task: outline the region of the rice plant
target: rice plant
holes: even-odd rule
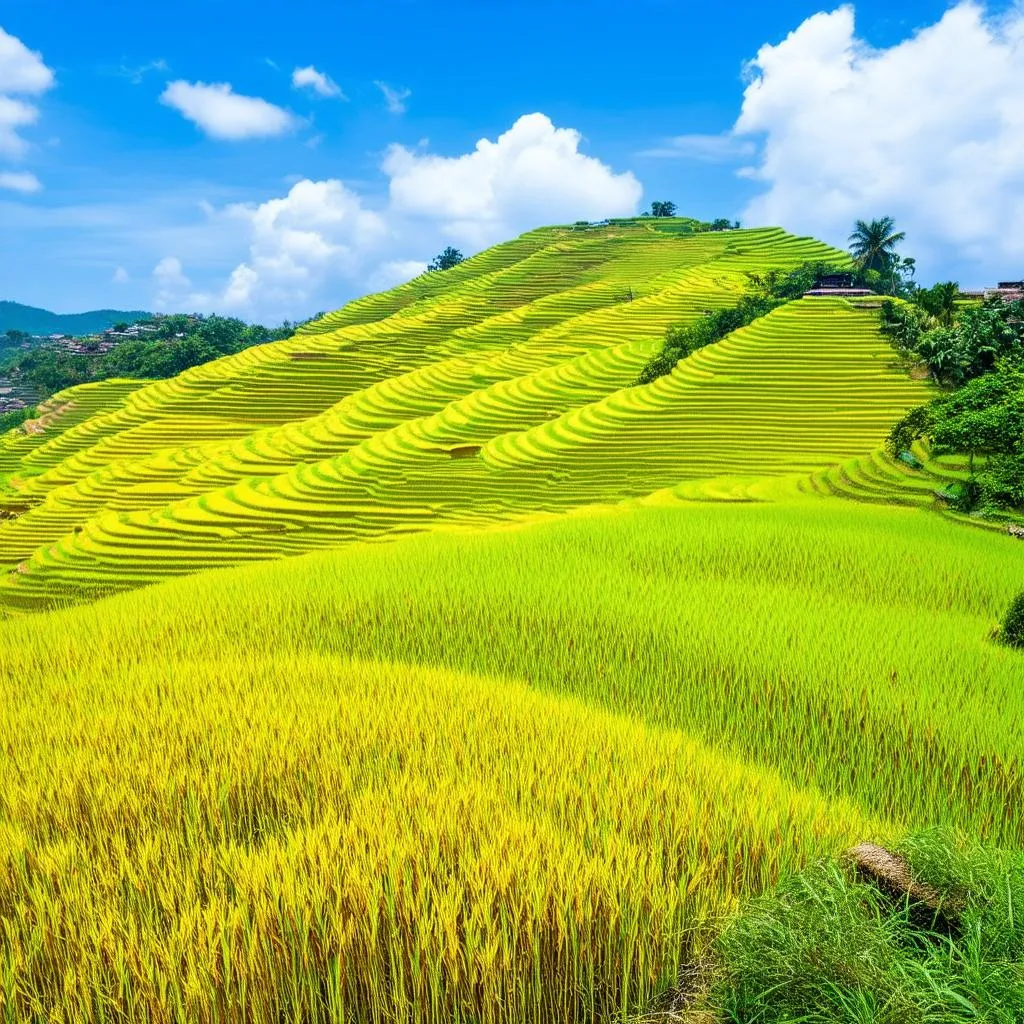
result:
[[[888,841],[910,827],[950,823],[1011,844],[1021,842],[1021,653],[991,641],[993,627],[1024,574],[1024,554],[1011,538],[963,528],[927,513],[815,499],[809,502],[621,509],[475,532],[449,532],[204,574],[94,604],[0,623],[0,739],[6,751],[0,793],[0,912],[5,922],[0,1000],[9,1020],[331,1020],[596,1021],[639,1012],[673,980],[678,964],[699,955],[739,897],[860,838]]]

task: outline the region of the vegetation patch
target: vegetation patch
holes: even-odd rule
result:
[[[749,903],[740,917],[728,926],[718,944],[721,973],[709,1002],[718,1019],[736,1024],[865,1024],[918,1024],[984,1020],[1015,1021],[1024,1005],[1024,932],[1019,911],[1024,902],[1024,854],[982,846],[942,832],[927,832],[908,837],[899,848],[912,881],[904,895],[895,897],[849,863],[823,862],[785,880],[775,890]]]
[[[1009,607],[1003,620],[1000,636],[1003,642],[1009,646],[1024,650],[1024,591],[1014,599]]]

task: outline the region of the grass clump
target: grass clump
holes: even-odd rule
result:
[[[987,847],[935,829],[909,837],[899,849],[915,881],[938,894],[938,910],[883,893],[873,883],[858,878],[849,864],[821,863],[782,881],[774,891],[755,899],[719,939],[720,977],[711,999],[721,1020],[741,1024],[827,1024],[922,1024],[974,1020],[1020,1022],[1024,1017],[1024,854]]]
[[[1008,646],[1024,650],[1024,591],[1014,599],[1005,615],[1000,634],[1003,642]]]

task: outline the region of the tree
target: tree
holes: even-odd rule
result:
[[[441,271],[450,269],[464,261],[465,258],[461,252],[451,246],[447,246],[434,260],[428,267],[428,271]]]
[[[868,223],[862,220],[856,221],[854,230],[849,237],[851,254],[864,271],[875,271],[883,275],[891,271],[899,259],[895,247],[906,238],[905,233],[894,231],[895,223],[892,217],[886,216]]]
[[[656,217],[671,217],[675,215],[676,207],[676,203],[669,201],[655,201],[651,203],[650,215]]]
[[[959,296],[959,286],[957,282],[951,281],[937,284],[927,289],[921,288],[915,291],[913,298],[914,303],[940,324],[947,327],[952,325],[956,308],[956,301]]]
[[[732,223],[727,218],[717,218],[712,222],[711,227],[712,231],[728,230],[732,227]]]
[[[907,449],[917,438],[928,437],[934,455],[961,453],[969,456],[970,478],[960,485],[955,505],[962,511],[970,511],[979,506],[993,508],[1018,508],[1024,506],[1024,453],[1021,449],[1021,440],[1024,435],[1024,372],[1007,362],[1002,367],[974,378],[958,389],[908,413],[889,433],[888,448],[894,454]],[[975,473],[975,456],[985,456],[985,465],[981,473]]]

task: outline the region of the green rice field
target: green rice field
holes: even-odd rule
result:
[[[860,841],[893,842],[909,830],[942,825],[1015,848],[1024,842],[1024,655],[994,641],[1005,607],[1024,587],[1024,543],[941,513],[932,491],[964,466],[917,450],[926,468],[913,471],[881,451],[889,426],[932,391],[897,362],[868,303],[798,299],[681,362],[667,378],[632,385],[669,326],[736,301],[751,271],[842,255],[774,228],[689,235],[637,222],[579,231],[548,227],[329,315],[291,338],[198,367],[166,382],[103,381],[54,396],[39,423],[0,438],[0,745],[0,1021],[549,1024],[640,1020],[741,903],[790,872]]]

